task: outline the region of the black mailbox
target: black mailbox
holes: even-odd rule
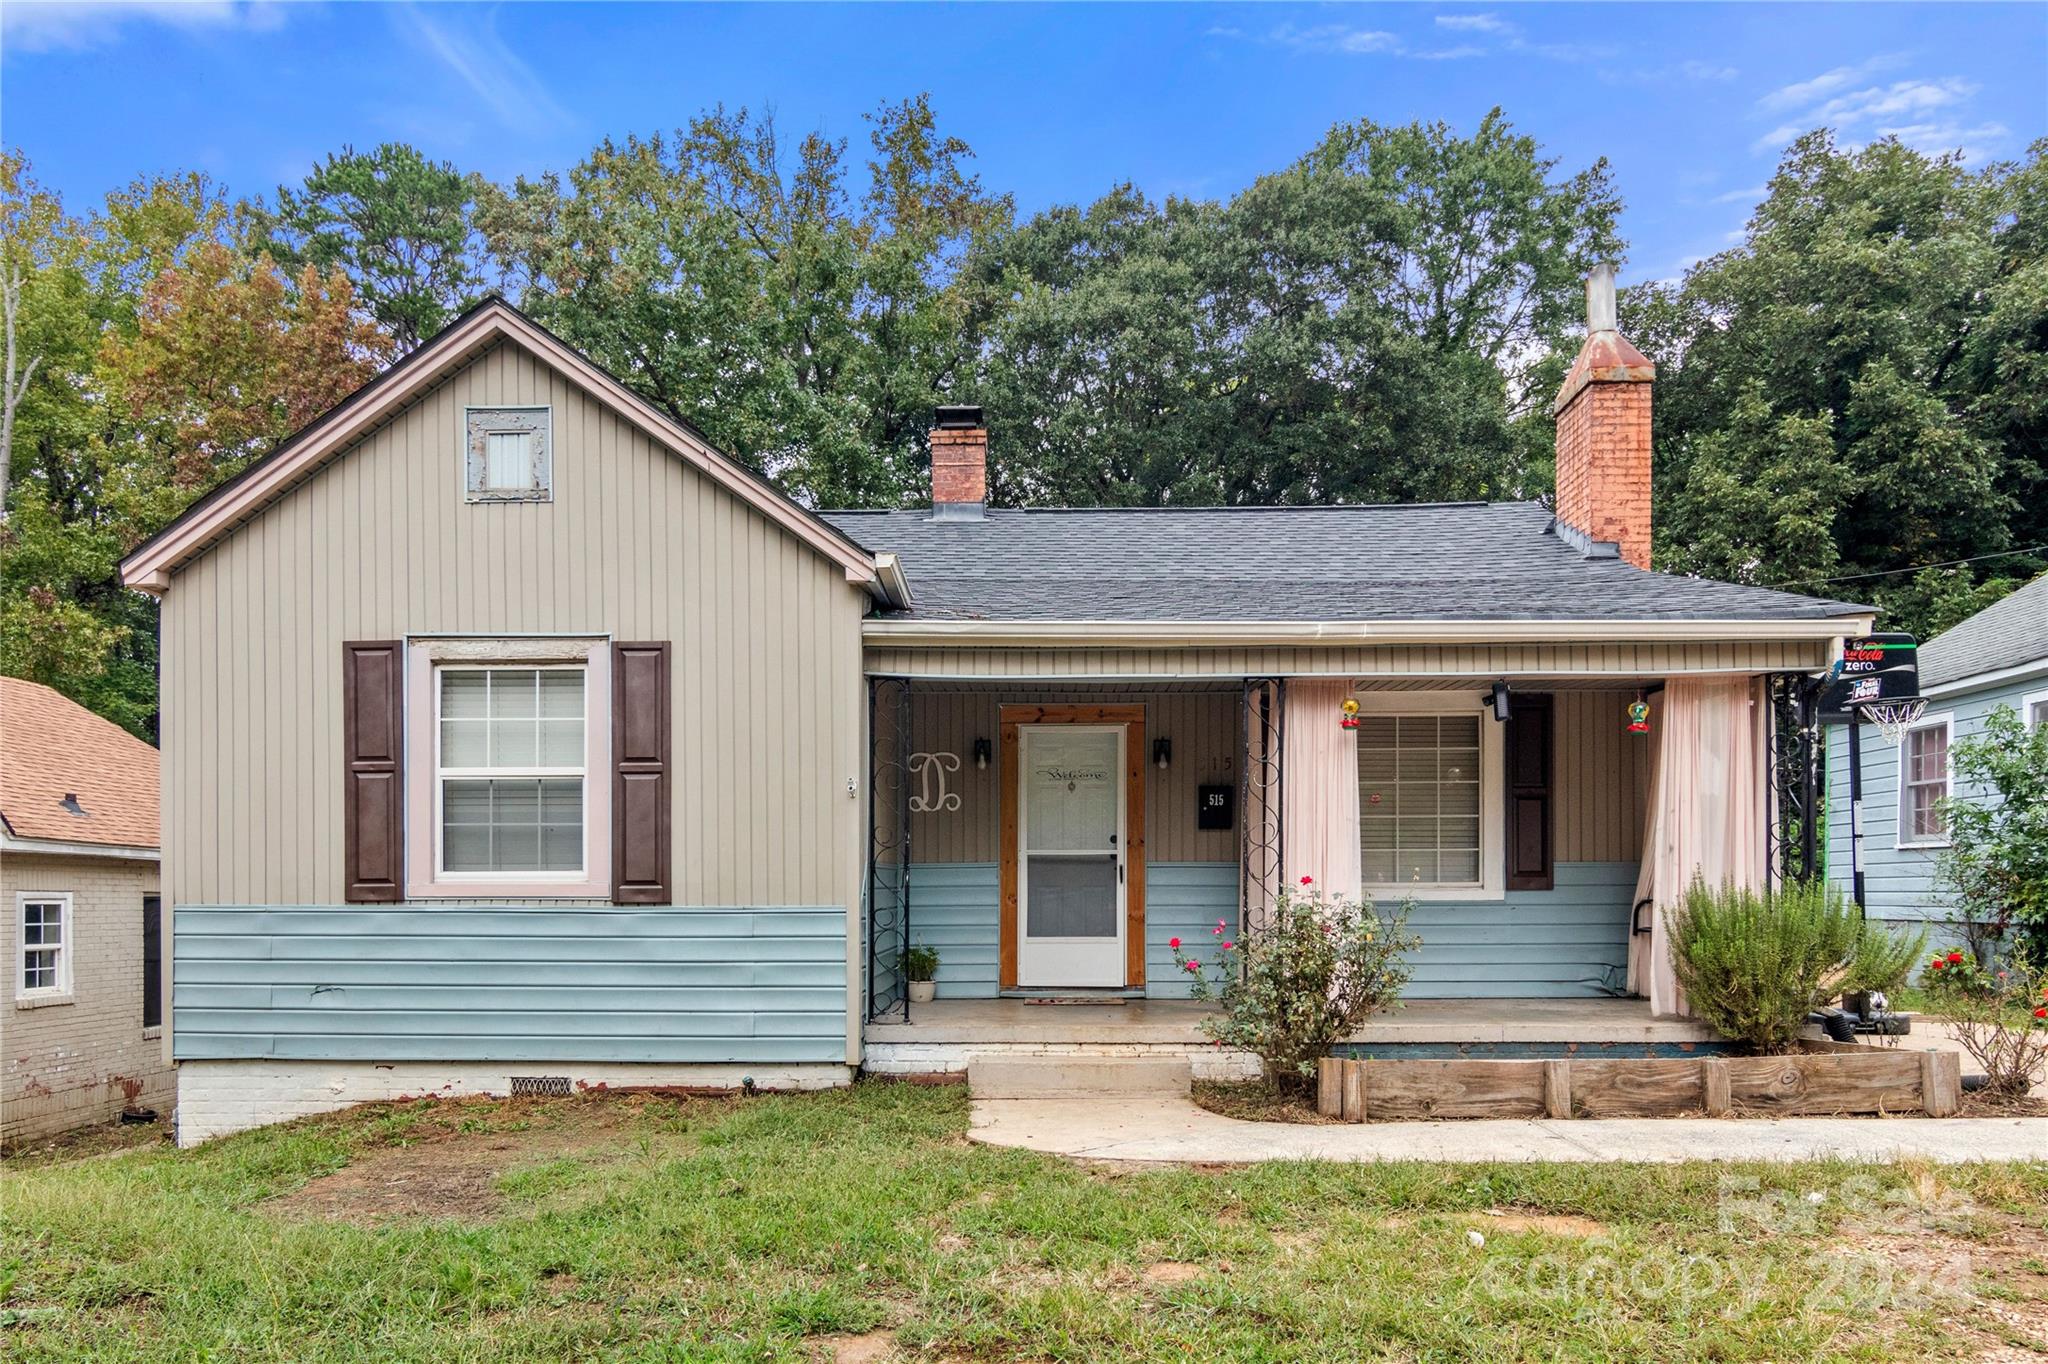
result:
[[[1235,787],[1225,784],[1206,784],[1198,786],[1198,830],[1231,830],[1234,821]]]

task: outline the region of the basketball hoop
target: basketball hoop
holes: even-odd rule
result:
[[[1925,697],[1911,696],[1862,703],[1856,707],[1859,719],[1874,724],[1887,742],[1896,745],[1903,737],[1907,729],[1923,715],[1926,705]]]

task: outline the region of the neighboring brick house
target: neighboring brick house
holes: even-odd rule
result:
[[[114,1118],[125,1108],[152,1108],[168,1116],[174,1094],[173,1074],[161,1039],[165,991],[159,887],[159,763],[156,749],[43,685],[0,677],[0,966],[0,1145],[11,1145]]]

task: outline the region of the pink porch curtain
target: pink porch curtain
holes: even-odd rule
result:
[[[1767,709],[1761,680],[1746,678],[1673,679],[1652,707],[1653,750],[1649,804],[1635,904],[1652,901],[1645,911],[1650,933],[1630,935],[1629,985],[1632,992],[1649,997],[1654,1015],[1685,1015],[1689,1011],[1673,970],[1665,912],[1680,900],[1696,873],[1712,886],[1727,881],[1754,889],[1761,884],[1764,852]]]
[[[1359,793],[1355,731],[1340,728],[1341,704],[1351,690],[1347,679],[1290,679],[1286,686],[1282,753],[1284,785],[1282,819],[1286,884],[1294,886],[1307,874],[1330,894],[1357,897],[1361,888]]]

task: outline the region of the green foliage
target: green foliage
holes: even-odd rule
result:
[[[1715,890],[1696,877],[1682,902],[1667,913],[1674,971],[1694,1014],[1717,1033],[1762,1055],[1789,1051],[1807,1016],[1837,994],[1843,980],[1857,979],[1856,955],[1869,944],[1856,911],[1838,891],[1818,882],[1789,884],[1768,895],[1726,883]]]
[[[909,947],[904,956],[904,968],[906,976],[910,981],[923,982],[935,980],[940,964],[940,956],[936,949],[927,945],[919,944]]]
[[[1846,974],[1836,985],[1841,993],[1872,992],[1891,993],[1904,985],[1926,947],[1928,934],[1924,927],[1909,933],[1896,932],[1878,921],[1865,921],[1858,941],[1851,955]]]
[[[2014,935],[2033,959],[2048,962],[2048,726],[2025,726],[2011,706],[1998,706],[1977,734],[1956,743],[1951,749],[1952,793],[1939,807],[1948,832],[1948,844],[1938,861],[1938,879],[1960,921],[1969,927],[1972,937]]]
[[[1420,947],[1420,939],[1405,930],[1410,906],[1404,902],[1392,915],[1382,915],[1369,900],[1327,896],[1320,889],[1283,888],[1274,906],[1220,945],[1222,958],[1209,969],[1174,938],[1171,943],[1177,967],[1190,977],[1194,998],[1219,1002],[1223,1011],[1202,1018],[1203,1031],[1219,1043],[1259,1055],[1269,1087],[1297,1091],[1315,1077],[1316,1062],[1372,1015],[1394,1006],[1410,972],[1402,957]],[[1226,938],[1229,926],[1219,919],[1214,935]]]
[[[416,147],[388,142],[365,154],[348,147],[318,164],[298,188],[280,187],[275,210],[260,214],[269,252],[290,271],[310,264],[325,272],[338,270],[350,280],[361,303],[390,335],[399,352],[409,351],[486,293],[484,252],[473,220],[477,183],[448,163],[429,161]]]
[[[1958,156],[1927,156],[1887,139],[1850,151],[1818,131],[1789,148],[1740,245],[1693,268],[1680,286],[1643,286],[1625,295],[1623,328],[1660,367],[1655,419],[1659,567],[1711,577],[1876,600],[1887,626],[1927,637],[2003,591],[1980,580],[2021,581],[2048,564],[2048,557],[2026,554],[1917,578],[1896,571],[2048,543],[2048,402],[2041,394],[2048,353],[2048,143],[2036,144],[2025,161],[1967,170]],[[1882,573],[1829,588],[1821,579]]]
[[[986,338],[977,394],[990,413],[993,497],[1011,505],[1243,504],[1532,496],[1547,486],[1551,444],[1547,401],[1563,370],[1550,356],[1578,320],[1584,270],[1621,249],[1614,229],[1619,207],[1604,161],[1570,176],[1495,110],[1467,137],[1441,124],[1341,124],[1296,164],[1260,179],[1225,203],[1172,199],[1160,206],[1125,184],[1086,208],[1059,207],[977,240],[966,283]]]

